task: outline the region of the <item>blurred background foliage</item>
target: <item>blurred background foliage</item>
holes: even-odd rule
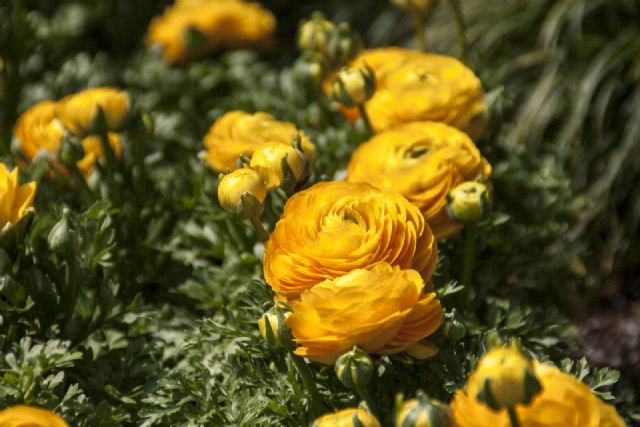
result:
[[[385,0],[263,1],[278,19],[278,43],[269,53],[227,52],[179,67],[171,67],[142,43],[149,20],[171,2],[158,0],[15,0],[0,4],[1,116],[3,162],[16,163],[8,149],[16,116],[41,99],[55,99],[89,86],[112,85],[128,90],[136,109],[151,116],[155,128],[152,136],[133,131],[125,136],[125,157],[111,179],[94,183],[90,201],[44,178],[45,167],[34,163],[23,178],[40,179],[35,216],[12,244],[0,249],[0,403],[28,402],[56,410],[77,426],[159,425],[303,425],[306,405],[292,366],[260,340],[255,321],[270,304],[271,294],[260,280],[262,250],[249,226],[221,211],[215,199],[216,175],[197,160],[204,134],[215,119],[228,110],[265,111],[303,127],[319,147],[315,179],[330,179],[344,168],[354,148],[366,137],[362,127],[351,128],[340,116],[309,94],[290,68],[296,59],[295,35],[299,21],[319,9],[336,22],[349,21],[370,46],[405,45],[414,48],[412,19]],[[435,281],[449,314],[447,324],[434,338],[442,351],[432,361],[416,362],[399,355],[378,361],[379,389],[375,398],[390,408],[396,390],[412,395],[418,387],[445,401],[461,385],[491,336],[517,337],[540,358],[557,362],[586,355],[592,366],[613,366],[623,375],[607,369],[593,371],[584,360],[562,364],[615,402],[628,421],[639,418],[640,334],[640,150],[640,3],[634,0],[464,0],[470,63],[488,91],[488,123],[478,147],[494,166],[494,215],[483,228],[473,291],[466,294],[454,285],[460,271],[461,237],[442,243],[442,257]],[[451,13],[445,2],[435,1],[426,29],[431,51],[460,55]],[[315,367],[320,390],[332,408],[357,402],[354,395],[341,387],[329,368]],[[73,254],[52,248],[50,230],[63,220],[74,238]],[[137,144],[144,146],[146,175],[142,193],[130,149]]]

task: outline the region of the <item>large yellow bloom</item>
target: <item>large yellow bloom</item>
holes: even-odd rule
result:
[[[398,48],[383,48],[363,51],[352,63],[350,67],[360,67],[366,64],[373,69],[377,82],[376,94],[365,103],[373,128],[378,132],[406,123],[416,121],[436,121],[445,123],[465,131],[477,133],[482,123],[481,116],[484,110],[484,93],[481,83],[474,73],[458,60],[451,57]],[[349,119],[355,119],[359,116],[357,110],[352,109],[344,111]]]
[[[18,119],[15,130],[20,149],[26,159],[30,162],[40,153],[55,153],[63,140],[64,134],[64,127],[55,116],[56,103],[52,101],[42,101],[27,109]],[[81,143],[85,156],[75,164],[86,176],[92,171],[98,158],[103,156],[102,145],[97,137],[85,137]],[[116,155],[120,156],[122,152],[121,137],[115,133],[108,133],[110,143]]]
[[[295,353],[321,363],[329,364],[335,363],[336,359],[356,346],[369,353],[380,354],[392,354],[402,351],[435,331],[442,323],[443,311],[434,293],[423,293],[425,285],[419,273],[414,270],[402,270],[398,267],[392,267],[387,263],[380,263],[370,270],[357,269],[333,280],[327,280],[302,293],[301,300],[291,302],[292,313],[285,322],[291,329],[294,339],[299,345]]]
[[[0,163],[0,229],[4,228],[7,224],[15,224],[22,218],[25,213],[32,205],[36,193],[37,185],[34,181],[20,186],[18,179],[18,168],[14,168],[10,173],[4,164]]]
[[[516,411],[523,427],[624,427],[625,424],[612,406],[603,402],[585,385],[570,375],[563,372],[552,366],[535,362],[534,367],[535,373],[542,386],[542,391],[534,397],[529,405],[516,405]],[[506,410],[495,412],[475,398],[479,390],[473,374],[469,378],[466,389],[457,391],[451,405],[457,427],[511,427]]]
[[[180,1],[166,10],[162,16],[157,17],[151,22],[146,39],[147,45],[162,45],[164,58],[171,62],[178,62],[186,59],[191,55],[200,55],[218,49],[230,49],[250,47],[260,47],[269,43],[275,31],[276,21],[272,13],[257,3],[246,2],[241,0],[210,0],[206,1]],[[203,39],[193,43],[195,51],[189,52],[188,30],[197,30]]]
[[[361,408],[349,408],[333,413],[327,414],[315,420],[311,426],[312,427],[381,427],[379,421],[365,410]]]
[[[0,411],[0,427],[68,427],[68,425],[61,417],[54,413],[43,409],[24,405],[16,405]]]
[[[216,120],[204,138],[204,144],[206,148],[206,160],[211,167],[219,171],[232,170],[237,168],[238,159],[242,155],[251,155],[259,147],[266,143],[279,143],[291,145],[295,135],[300,134],[302,148],[309,160],[313,160],[315,148],[306,135],[292,123],[279,121],[269,114],[261,112],[251,114],[240,111],[231,111]]]
[[[379,133],[363,144],[354,152],[348,168],[348,179],[352,181],[367,182],[380,188],[397,191],[420,209],[438,239],[452,235],[463,226],[450,218],[446,210],[446,194],[463,181],[470,181],[480,177],[487,181],[491,173],[491,166],[482,156],[467,134],[445,124],[433,122],[413,122]]]
[[[333,279],[344,275],[355,269],[372,267],[380,262],[387,262],[405,269],[413,268],[421,273],[425,281],[429,282],[435,266],[437,247],[435,238],[418,210],[399,194],[378,189],[368,184],[336,181],[316,184],[310,188],[294,195],[286,203],[283,214],[265,246],[264,273],[266,280],[276,293],[288,300],[298,299],[302,292],[327,279]]]
[[[106,124],[109,130],[119,130],[130,109],[130,103],[128,95],[124,92],[114,88],[108,87],[98,87],[85,90],[68,96],[59,101],[55,107],[55,112],[56,116],[71,133],[85,135],[91,132],[100,107],[103,112],[106,120]]]

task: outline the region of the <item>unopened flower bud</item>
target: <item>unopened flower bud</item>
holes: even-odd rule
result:
[[[405,352],[415,359],[422,360],[434,357],[438,354],[439,350],[438,346],[428,341],[419,341],[414,344],[406,349]]]
[[[445,338],[454,343],[458,342],[466,336],[467,329],[463,322],[460,320],[453,308],[450,313],[447,313],[445,321],[443,325],[443,334]]]
[[[340,24],[337,30],[333,32],[329,43],[328,52],[328,57],[331,63],[335,66],[340,66],[348,63],[362,51],[363,47],[362,39],[354,32],[349,24],[347,22]]]
[[[84,150],[81,144],[77,141],[73,141],[69,138],[65,137],[62,141],[61,145],[59,146],[58,157],[63,164],[70,165],[76,164],[79,161],[85,156]]]
[[[505,408],[512,408],[518,404],[528,404],[534,396],[541,391],[541,385],[535,375],[532,363],[513,342],[509,348],[494,348],[481,357],[475,372],[474,379],[480,392],[475,397],[496,411]]]
[[[324,59],[322,55],[316,52],[309,51],[305,51],[293,65],[292,70],[293,75],[296,81],[313,88],[319,88],[323,81],[326,74],[326,67]]]
[[[256,171],[248,168],[241,168],[223,176],[220,181],[218,188],[218,197],[220,205],[227,211],[247,218],[255,216],[258,217],[262,214],[263,208],[263,203],[267,192],[267,188]]]
[[[77,240],[77,235],[70,222],[69,217],[70,212],[66,207],[63,216],[52,228],[48,236],[48,243],[52,252],[66,257],[71,255],[76,248]]]
[[[315,12],[309,20],[305,21],[300,25],[298,39],[298,44],[301,50],[309,50],[322,53],[323,54],[327,54],[328,50],[328,45],[332,34],[335,30],[335,26],[331,21],[327,20],[323,14],[319,12]]]
[[[364,408],[360,407],[358,408],[349,408],[333,413],[326,414],[323,416],[315,420],[310,426],[312,427],[380,427],[381,425],[379,421]]]
[[[430,0],[391,0],[394,5],[401,8],[411,11],[415,11],[422,12],[426,11],[430,4]]]
[[[284,341],[289,341],[287,328],[283,321],[291,314],[279,312],[275,309],[272,309],[264,313],[258,321],[258,325],[261,336],[267,343],[270,348],[278,348],[282,347]]]
[[[400,403],[396,413],[396,427],[453,427],[453,422],[451,409],[445,404],[437,400],[429,399],[423,392],[419,391],[417,397]]]
[[[367,66],[360,68],[345,68],[338,73],[332,87],[331,95],[333,99],[347,107],[354,107],[364,103],[373,96],[376,88],[376,80],[371,68]]]
[[[367,386],[373,376],[374,368],[373,363],[369,355],[364,351],[354,346],[354,349],[343,355],[335,362],[335,371],[338,378],[343,385],[348,388],[356,389]]]
[[[251,159],[250,165],[259,175],[262,181],[266,184],[268,191],[282,186],[291,189],[307,175],[306,171],[307,167],[304,157],[304,153],[296,149],[291,145],[274,142],[264,144],[255,150]]]
[[[489,212],[490,198],[490,191],[484,183],[468,181],[459,185],[449,192],[447,196],[447,209],[450,216],[456,221],[464,224],[477,222],[486,218]]]

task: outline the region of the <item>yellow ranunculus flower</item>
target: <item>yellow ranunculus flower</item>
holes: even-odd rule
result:
[[[451,57],[398,48],[382,48],[363,51],[349,66],[356,67],[367,65],[372,69],[376,77],[376,91],[373,97],[365,103],[372,126],[377,132],[392,128],[408,122],[421,121],[435,121],[444,123],[468,132],[476,133],[481,126],[484,109],[484,93],[481,83],[474,73],[458,60]],[[353,121],[360,115],[356,109],[345,110],[346,116]]]
[[[433,122],[413,122],[379,133],[363,144],[354,152],[348,168],[348,180],[369,183],[380,188],[397,191],[418,207],[438,239],[452,235],[462,227],[447,214],[447,194],[461,182],[474,180],[478,177],[488,180],[491,173],[491,166],[482,156],[467,134],[445,124]]]
[[[575,378],[550,365],[534,362],[534,373],[542,385],[542,391],[534,397],[529,405],[516,405],[516,411],[522,427],[624,427],[625,423],[612,406],[603,402],[584,384]],[[455,426],[460,427],[511,427],[506,409],[496,412],[475,398],[479,390],[475,374],[471,374],[465,390],[457,390],[451,405],[454,414]]]
[[[434,293],[424,292],[425,285],[419,273],[414,270],[402,270],[387,263],[380,263],[369,270],[357,269],[335,279],[327,280],[302,293],[300,301],[291,301],[292,313],[286,321],[292,332],[295,341],[299,346],[294,353],[321,363],[332,364],[340,356],[357,346],[368,353],[377,354],[391,354],[400,352],[434,332],[442,323],[443,311]]]
[[[126,92],[110,87],[98,87],[88,89],[68,96],[59,101],[55,106],[55,115],[71,133],[83,135],[91,133],[98,113],[98,109],[101,108],[104,114],[108,130],[113,131],[119,130],[130,109],[130,101]]]
[[[35,195],[37,187],[36,182],[31,182],[26,184],[20,185],[18,179],[18,168],[15,168],[10,172],[4,164],[0,162],[0,229],[2,229],[8,224],[15,225],[32,205]]]
[[[315,148],[306,135],[292,123],[279,121],[269,114],[261,112],[253,114],[240,111],[233,111],[225,114],[214,122],[204,139],[204,144],[206,148],[206,160],[211,167],[219,171],[233,170],[238,167],[238,160],[241,155],[251,155],[259,147],[265,143],[280,143],[290,146],[296,133],[300,135],[302,148],[311,163],[314,156]]]
[[[239,213],[238,209],[242,207],[242,195],[248,194],[254,197],[259,204],[263,203],[267,193],[267,188],[256,171],[248,168],[242,168],[234,171],[222,177],[218,187],[218,198],[221,206],[227,211],[231,213]]]
[[[282,166],[282,161],[286,158],[287,163],[296,181],[299,182],[306,174],[306,166],[303,157],[299,151],[292,146],[277,142],[272,142],[264,144],[257,148],[252,155],[250,164],[251,168],[257,171],[269,190],[280,187],[284,182],[285,178]]]
[[[146,39],[147,45],[162,45],[164,58],[171,62],[179,62],[188,59],[190,55],[200,55],[219,49],[233,49],[268,45],[275,33],[276,21],[272,13],[256,3],[239,0],[211,0],[207,1],[181,1],[166,9],[163,15],[153,19],[149,27]],[[190,51],[189,31],[198,31],[203,39],[192,42],[192,47],[195,51]]]
[[[56,103],[52,101],[42,101],[27,109],[18,119],[15,130],[20,149],[26,159],[30,162],[40,153],[55,153],[64,138],[64,127],[55,116]],[[87,176],[92,171],[98,158],[103,156],[102,145],[97,137],[91,136],[85,138],[80,142],[85,153],[84,157],[76,163],[79,169]],[[120,137],[117,133],[109,133],[108,137],[115,154],[119,157],[123,151]]]
[[[327,414],[315,420],[311,426],[312,427],[382,427],[378,420],[364,409],[360,408],[349,408],[333,413]]]
[[[325,280],[340,277],[357,268],[369,268],[383,261],[405,269],[413,268],[421,273],[425,281],[429,283],[436,261],[437,246],[435,238],[418,209],[399,194],[378,189],[365,183],[336,181],[319,183],[291,197],[284,206],[284,212],[265,246],[264,273],[267,282],[280,297],[290,300],[298,299],[302,292]]]
[[[67,423],[61,417],[54,413],[43,409],[24,405],[16,405],[0,411],[0,427],[69,427]]]

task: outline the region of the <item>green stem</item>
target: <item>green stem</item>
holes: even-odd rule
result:
[[[359,105],[358,106],[358,110],[359,108],[360,115],[364,122],[366,127],[370,134],[373,134],[374,132],[369,116],[367,112],[365,104],[364,103]]]
[[[89,203],[92,199],[92,192],[88,185],[84,176],[78,168],[75,163],[71,163],[66,165],[70,172],[73,178],[73,180],[80,188],[81,192],[81,196],[85,201]]]
[[[510,421],[512,427],[520,427],[521,425],[519,421],[518,417],[516,413],[515,408],[511,407],[512,408],[508,408],[508,413]]]
[[[116,163],[116,159],[115,154],[109,140],[108,133],[105,126],[100,132],[99,136],[103,150],[107,166],[112,172],[115,167]]]
[[[474,224],[470,224],[466,226],[466,235],[463,256],[463,271],[460,284],[464,286],[466,292],[468,292],[468,287],[470,286],[476,260],[477,226]]]
[[[414,19],[416,44],[419,50],[423,52],[427,52],[427,45],[426,30],[425,25],[426,19],[425,14],[421,11],[414,10],[411,13]]]
[[[312,414],[314,419],[323,415],[328,410],[323,403],[320,397],[311,371],[303,358],[291,353],[291,357],[301,378],[309,396]]]
[[[249,219],[254,227],[258,233],[261,241],[266,241],[269,239],[269,235],[262,224],[258,215],[253,214],[249,216],[248,220]]]
[[[463,62],[467,62],[467,45],[465,24],[464,17],[462,10],[459,0],[448,0],[448,1],[453,13],[457,31],[458,39],[461,51],[461,57]]]
[[[366,386],[362,387],[357,387],[356,390],[361,399],[365,401],[370,411],[376,418],[381,419],[380,412],[368,388]]]

